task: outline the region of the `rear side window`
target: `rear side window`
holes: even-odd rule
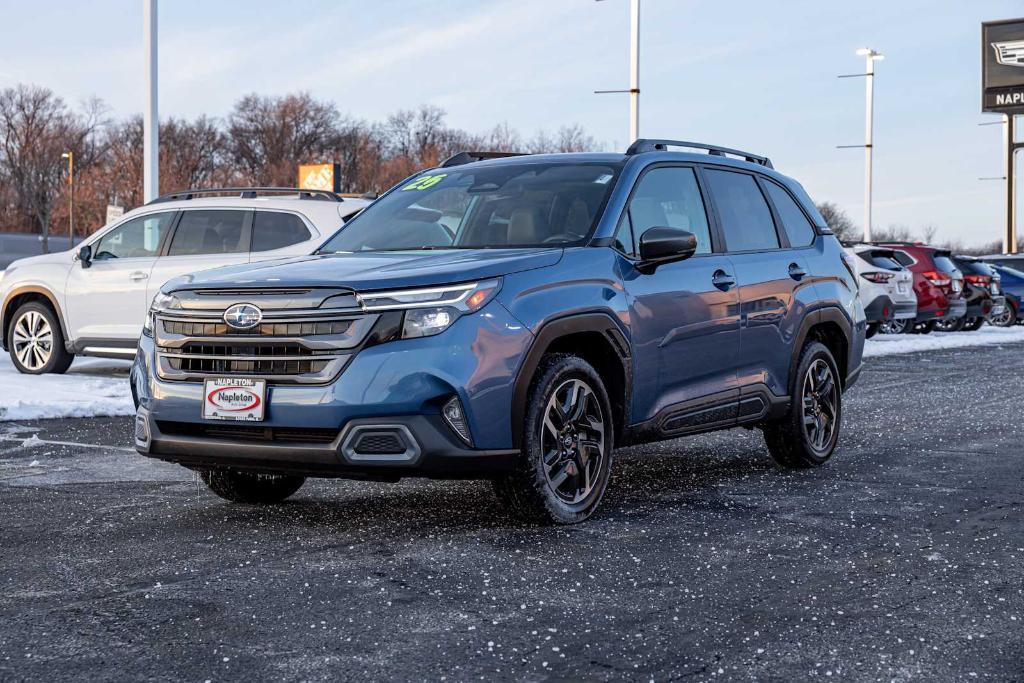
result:
[[[168,256],[180,256],[237,253],[243,251],[244,237],[245,211],[229,210],[197,210],[184,211],[174,234],[168,252]]]
[[[753,176],[747,174],[728,171],[708,169],[706,174],[715,205],[718,211],[725,236],[727,251],[734,252],[776,249],[780,246],[770,210]]]
[[[635,190],[627,211],[617,231],[616,244],[623,248],[627,241],[635,243],[650,227],[669,227],[683,229],[695,235],[697,239],[697,253],[711,253],[711,243],[709,222],[694,170],[688,167],[657,167],[645,173]],[[634,247],[623,251],[630,254],[636,251]]]
[[[263,211],[257,211],[254,218],[252,251],[257,252],[273,250],[304,242],[310,238],[310,233],[308,229],[299,217],[293,214]]]
[[[909,267],[914,263],[914,259],[905,252],[901,251],[894,251],[893,255],[896,261],[905,267]]]
[[[810,245],[815,239],[815,230],[810,222],[788,192],[774,182],[768,181],[765,186],[779,216],[792,247],[802,247]]]

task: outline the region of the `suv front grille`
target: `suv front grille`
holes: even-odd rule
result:
[[[244,330],[230,328],[222,318],[224,310],[237,302],[230,292],[218,291],[216,295],[224,297],[223,308],[210,308],[209,303],[187,305],[199,296],[208,297],[207,292],[185,293],[180,297],[186,307],[157,312],[154,326],[156,350],[156,368],[161,380],[200,381],[208,377],[241,376],[260,378],[279,384],[322,384],[333,380],[368,336],[380,316],[349,307],[335,308],[339,298],[334,288],[321,292],[314,290],[258,291],[264,318],[255,328]],[[319,308],[320,302],[331,301],[330,308]],[[305,297],[296,308],[300,295]]]
[[[170,335],[178,335],[190,337],[234,336],[278,336],[305,337],[343,334],[350,328],[351,320],[272,323],[263,323],[250,330],[238,330],[220,322],[191,322],[176,320],[162,320],[164,332]]]

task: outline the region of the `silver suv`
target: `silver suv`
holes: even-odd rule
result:
[[[94,233],[77,249],[22,259],[10,264],[0,281],[0,339],[18,370],[28,374],[63,373],[76,355],[132,358],[152,299],[167,280],[211,268],[310,254],[367,204],[367,200],[347,198],[329,192],[276,188],[228,189],[190,190],[161,197],[124,215],[121,220]]]

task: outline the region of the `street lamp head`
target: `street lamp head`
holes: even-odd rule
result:
[[[61,158],[63,159],[70,158],[71,154],[70,152],[64,152],[66,153],[62,153]]]
[[[881,53],[873,49],[867,47],[863,47],[856,50],[856,55],[861,56],[867,57],[873,60],[880,60],[884,59],[884,55]]]

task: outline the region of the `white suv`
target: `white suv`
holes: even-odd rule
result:
[[[888,332],[901,331],[917,317],[917,299],[913,286],[913,274],[896,259],[894,249],[861,244],[844,248],[852,256],[860,287],[859,297],[864,308],[868,324],[866,337],[870,338],[879,331]]]
[[[345,198],[330,192],[269,188],[193,190],[161,197],[124,215],[121,220],[90,235],[77,249],[17,260],[8,267],[0,281],[0,339],[18,371],[31,374],[66,372],[75,355],[132,358],[151,302],[163,284],[174,277],[211,268],[309,254],[335,233],[345,221],[367,205],[367,200]]]

